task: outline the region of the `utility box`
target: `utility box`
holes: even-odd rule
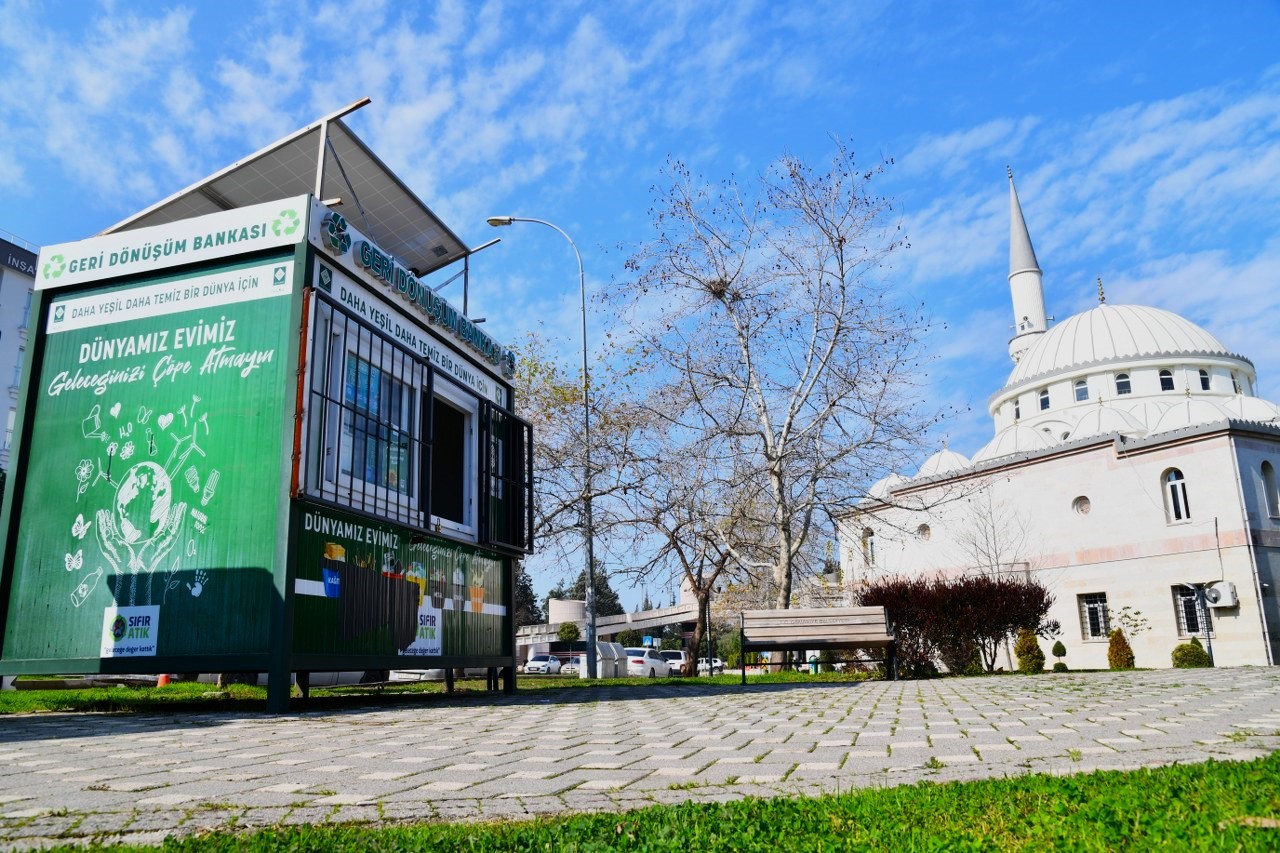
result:
[[[0,524],[0,671],[118,673],[269,671],[270,706],[287,707],[290,672],[488,667],[514,672],[513,559],[530,550],[532,438],[529,426],[512,412],[512,354],[426,285],[421,277],[471,253],[332,116],[279,144],[307,135],[330,161],[343,151],[347,184],[380,181],[399,210],[361,209],[362,232],[316,191],[194,216],[200,192],[188,191],[97,238],[46,248],[40,255],[14,444],[15,454]],[[225,171],[197,188],[260,197],[267,189]],[[266,149],[245,162],[287,173],[287,147]],[[403,255],[434,234],[417,263]]]

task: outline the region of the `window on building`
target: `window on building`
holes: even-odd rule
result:
[[[1078,596],[1078,606],[1080,615],[1082,638],[1086,640],[1103,640],[1108,639],[1110,634],[1109,615],[1107,604],[1107,598],[1105,593],[1092,593]]]
[[[1241,392],[1241,386],[1238,375],[1234,372],[1231,372],[1231,377],[1233,393],[1239,395]]]
[[[922,524],[917,527],[916,534],[920,540],[929,540],[931,537],[931,527],[927,524]]]
[[[7,419],[7,423],[4,436],[3,449],[7,451],[11,449],[12,443],[12,437],[15,424],[16,410],[10,409]]]
[[[1174,391],[1174,382],[1172,372],[1166,369],[1162,369],[1159,373],[1160,386],[1162,391]]]
[[[875,553],[874,532],[869,528],[864,528],[862,535],[862,542],[863,556],[865,564],[869,566],[875,565],[876,559]]]
[[[1086,515],[1091,511],[1091,500],[1086,496],[1081,495],[1075,498],[1072,504],[1072,508],[1077,514]]]
[[[1277,492],[1277,486],[1274,468],[1269,461],[1264,461],[1261,466],[1261,474],[1267,511],[1269,516],[1273,518],[1280,517],[1280,496]]]
[[[1116,391],[1117,395],[1127,395],[1131,393],[1131,385],[1129,375],[1125,373],[1117,374],[1115,381],[1116,385]]]
[[[1086,380],[1082,379],[1076,381],[1074,384],[1074,388],[1075,398],[1077,402],[1087,401],[1089,397],[1088,388]]]
[[[1167,517],[1170,523],[1190,520],[1190,514],[1185,477],[1180,470],[1173,468],[1165,472],[1162,478],[1165,496]]]
[[[1204,369],[1200,369],[1199,374],[1201,389],[1204,391],[1209,391],[1211,387],[1210,382],[1210,377],[1208,371]]]
[[[429,529],[467,540],[526,550],[531,546],[531,437],[529,425],[433,367],[425,360],[325,296],[313,293],[315,325],[309,362],[311,375],[305,478],[299,484],[311,499],[420,529]]]
[[[1039,392],[1039,407],[1041,411],[1049,409],[1050,401],[1049,393],[1048,389],[1044,389]]]
[[[1208,609],[1200,607],[1196,590],[1179,585],[1172,588],[1178,634],[1183,637],[1192,635],[1205,636],[1205,631],[1212,632],[1212,624]]]
[[[1014,405],[1014,419],[1016,420],[1020,419],[1020,401],[1015,400]]]

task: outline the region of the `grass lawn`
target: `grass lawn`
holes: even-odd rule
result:
[[[651,807],[623,814],[595,814],[509,823],[404,825],[380,828],[368,825],[332,825],[269,829],[247,834],[219,833],[166,841],[164,851],[398,851],[421,850],[515,851],[657,851],[960,850],[1273,850],[1280,849],[1280,754],[1253,761],[1180,765],[1133,772],[1110,771],[1062,777],[1037,775],[1012,779],[940,784],[925,783],[804,799],[748,799],[724,803]]]
[[[265,712],[266,687],[231,684],[220,694],[213,685],[190,682],[174,682],[164,687],[120,686],[79,689],[16,690],[0,692],[0,715],[51,711],[139,713],[178,710],[240,710]],[[312,689],[309,700],[295,699],[295,710],[322,710],[368,706],[384,707],[444,700],[447,696],[442,682],[404,682],[374,687],[365,685]],[[625,689],[630,686],[675,685],[739,685],[740,675],[706,677],[654,679],[630,678],[595,681],[573,677],[520,675],[517,679],[518,692],[573,688],[597,690]],[[785,673],[749,676],[749,683],[856,681],[866,679],[866,675],[830,673],[811,674]],[[476,698],[497,695],[486,691],[484,678],[456,680],[455,697],[461,699],[472,693]]]

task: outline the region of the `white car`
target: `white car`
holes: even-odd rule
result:
[[[586,670],[585,655],[576,655],[563,665],[560,671],[560,675],[577,675]]]
[[[561,670],[561,662],[556,656],[548,654],[535,654],[525,663],[524,670],[524,674],[559,674]]]
[[[685,675],[687,673],[692,674],[692,658],[686,650],[664,650],[659,653],[668,662],[670,669],[670,675],[675,676]]]
[[[670,664],[655,650],[650,648],[628,647],[625,651],[628,664],[628,675],[634,677],[668,677],[670,673]]]
[[[711,659],[709,670],[707,658],[699,658],[697,665],[697,670],[699,674],[708,674],[712,675],[723,674],[725,670],[725,664],[723,660],[717,657]]]

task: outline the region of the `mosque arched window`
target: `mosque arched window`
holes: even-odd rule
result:
[[[861,538],[864,561],[866,565],[871,566],[875,565],[875,554],[874,531],[869,527],[863,529]]]
[[[1039,407],[1041,411],[1049,409],[1050,404],[1049,389],[1042,389],[1039,393]]]
[[[1013,414],[1014,412],[1014,419],[1016,420],[1020,419],[1020,400],[1015,400],[1014,405]]]
[[[1160,386],[1162,391],[1174,391],[1174,382],[1172,372],[1166,369],[1162,369],[1159,373]]]
[[[1268,515],[1273,518],[1280,517],[1280,495],[1277,491],[1277,486],[1274,468],[1269,461],[1264,461],[1261,466],[1261,472]]]
[[[1185,478],[1179,469],[1170,468],[1162,476],[1162,482],[1164,490],[1167,518],[1170,523],[1186,521],[1191,519]]]
[[[1239,395],[1241,392],[1241,387],[1238,375],[1233,370],[1231,377],[1233,389],[1233,393]]]
[[[1074,388],[1075,398],[1077,402],[1087,401],[1089,397],[1087,382],[1083,378],[1074,382]]]
[[[1127,395],[1131,393],[1131,387],[1130,378],[1127,373],[1121,373],[1116,375],[1115,381],[1116,385],[1116,391],[1117,395]]]
[[[1200,369],[1199,374],[1201,389],[1204,391],[1210,391],[1210,377],[1208,371],[1204,369]]]

